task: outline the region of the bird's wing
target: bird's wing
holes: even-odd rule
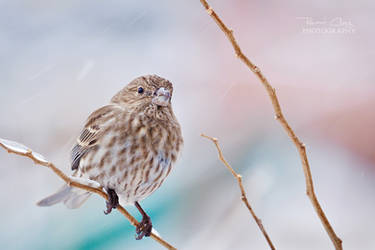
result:
[[[71,152],[71,169],[73,170],[78,169],[81,158],[100,141],[105,131],[113,125],[114,125],[116,118],[123,110],[120,106],[116,105],[107,105],[95,111],[89,116],[83,129],[80,135],[77,139],[77,141]]]

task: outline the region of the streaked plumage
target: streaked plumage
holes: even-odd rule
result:
[[[83,129],[72,151],[71,160],[72,175],[76,177],[87,178],[98,182],[106,189],[109,195],[118,195],[122,204],[135,204],[139,206],[138,202],[142,200],[158,189],[170,172],[177,158],[183,143],[180,127],[172,110],[171,99],[173,88],[170,82],[156,75],[149,75],[137,78],[131,82],[111,99],[110,104],[100,108],[92,113],[88,118]],[[60,202],[64,202],[68,207],[73,208],[79,207],[88,197],[88,193],[75,189],[65,187],[55,194],[41,201],[39,205],[46,206]],[[109,203],[107,211],[108,214],[114,205]],[[141,237],[150,235],[146,231]]]

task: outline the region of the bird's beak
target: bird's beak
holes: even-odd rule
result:
[[[166,89],[163,86],[156,91],[154,95],[155,95],[152,100],[153,103],[160,106],[168,106],[170,102],[171,96],[170,91]]]

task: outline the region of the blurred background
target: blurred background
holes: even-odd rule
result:
[[[202,132],[219,138],[226,158],[243,177],[249,200],[264,225],[277,249],[333,249],[332,245],[305,193],[304,176],[297,150],[275,119],[269,98],[259,81],[235,56],[229,43],[198,1],[152,1],[126,0],[92,1],[0,0],[0,137],[21,142],[40,153],[69,174],[69,152],[87,116],[95,109],[107,103],[114,94],[135,77],[146,74],[157,74],[171,80],[174,85],[173,107],[183,129],[185,145],[182,155],[169,177],[160,189],[141,203],[151,216],[155,227],[164,238],[180,249],[268,249],[266,241],[240,199],[236,181],[219,161],[213,143],[199,136]],[[239,1],[210,0],[210,3],[233,31],[244,52],[262,71],[276,90],[286,118],[306,146],[318,198],[330,222],[343,243],[344,249],[374,249],[375,173],[375,97],[374,72],[373,65],[375,37],[373,32],[375,3],[369,0],[349,1]],[[106,201],[94,195],[80,210],[68,210],[62,204],[43,209],[34,204],[60,187],[63,183],[50,170],[34,165],[30,160],[0,151],[0,206],[0,249],[163,249],[151,239],[134,240],[135,229],[116,211],[107,216],[103,214]],[[129,211],[140,220],[138,212],[130,206]]]

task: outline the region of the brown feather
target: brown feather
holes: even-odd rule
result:
[[[88,118],[84,127],[80,135],[77,140],[77,142],[74,146],[71,152],[71,169],[73,170],[78,169],[81,158],[92,148],[97,144],[106,129],[111,127],[115,122],[115,118],[122,110],[121,106],[115,105],[107,105],[93,112]]]

